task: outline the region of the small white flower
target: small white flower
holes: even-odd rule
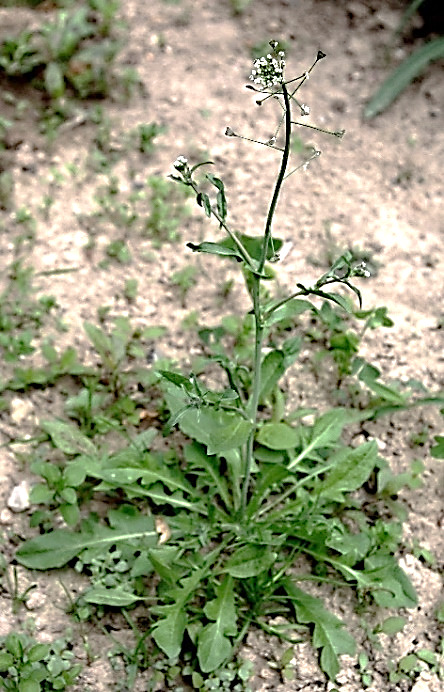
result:
[[[307,70],[304,74],[305,81],[306,80],[308,81],[310,78],[309,72]]]
[[[309,106],[305,104],[301,104],[300,108],[301,114],[301,116],[305,116],[309,115],[310,111],[310,107]]]
[[[177,158],[173,164],[173,167],[180,172],[185,170],[188,166],[188,159],[181,155],[177,157]]]
[[[371,273],[369,269],[367,267],[367,263],[363,260],[360,264],[355,267],[355,272],[357,276],[360,276],[365,278],[369,278],[371,277]]]

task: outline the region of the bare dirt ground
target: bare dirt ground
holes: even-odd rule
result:
[[[228,0],[182,0],[178,2],[127,0],[120,10],[129,35],[121,59],[137,68],[142,87],[128,102],[112,101],[101,104],[110,122],[111,148],[121,153],[112,170],[124,195],[149,175],[167,175],[179,153],[195,161],[209,157],[225,183],[232,222],[245,233],[257,233],[262,227],[278,162],[272,151],[223,135],[226,125],[251,138],[266,139],[273,134],[276,109],[255,106],[253,94],[245,89],[251,65],[251,50],[273,38],[288,42],[288,73],[301,74],[312,62],[319,48],[327,54],[304,88],[304,99],[311,109],[310,122],[331,130],[346,129],[342,142],[313,131],[300,131],[301,137],[324,153],[305,172],[291,176],[282,196],[274,232],[292,244],[279,269],[279,282],[287,287],[316,278],[315,261],[322,263],[333,245],[340,250],[353,248],[368,252],[379,263],[376,275],[361,283],[365,306],[386,305],[395,327],[366,334],[363,355],[381,370],[384,380],[418,380],[435,393],[444,387],[443,322],[444,283],[442,162],[444,154],[444,86],[442,62],[434,64],[384,114],[369,122],[362,121],[363,106],[387,73],[386,49],[401,18],[402,1],[254,0],[241,16],[233,16]],[[155,348],[183,362],[198,350],[193,333],[184,329],[182,321],[195,308],[202,323],[216,325],[221,315],[247,306],[240,279],[215,262],[191,256],[184,243],[215,237],[217,228],[206,229],[202,213],[193,211],[180,228],[181,242],[153,248],[150,240],[105,222],[97,229],[92,213],[98,207],[93,197],[108,178],[86,166],[96,127],[73,117],[50,145],[25,119],[8,135],[14,139],[1,162],[14,173],[14,207],[27,207],[38,221],[27,261],[38,272],[70,267],[76,272],[38,277],[38,292],[55,297],[67,331],[53,334],[60,349],[72,344],[88,359],[90,350],[81,323],[95,320],[99,306],[108,306],[110,316],[128,314],[136,324],[166,325],[168,331]],[[423,648],[438,649],[440,636],[435,614],[442,597],[443,540],[443,469],[428,453],[434,435],[442,434],[442,418],[434,407],[422,407],[367,424],[366,432],[377,439],[395,471],[406,470],[414,459],[421,459],[426,467],[422,489],[403,492],[410,513],[404,527],[407,548],[401,559],[419,594],[419,607],[407,613],[408,626],[392,639],[382,637],[379,650],[366,641],[347,594],[332,592],[330,607],[345,619],[369,657],[373,678],[370,692],[440,692],[443,683],[433,671],[393,684],[388,682],[388,662]],[[0,635],[22,627],[31,615],[42,641],[60,635],[70,624],[66,596],[56,576],[19,571],[22,584],[37,583],[28,608],[13,615],[7,595],[0,596]],[[254,690],[330,690],[308,645],[296,649],[295,680],[284,683],[270,665],[282,649],[252,632],[241,654],[254,660],[256,673],[251,683]],[[121,690],[122,673],[111,668],[104,653],[112,643],[99,629],[84,627],[76,632],[78,654],[85,666],[75,689],[81,691]],[[13,486],[30,476],[17,455],[4,445],[0,450],[0,505],[5,541],[28,534],[28,512],[13,515],[5,508]],[[1,413],[0,442],[33,434],[36,419],[57,415],[57,396],[49,390],[13,395],[31,404],[26,416],[12,420],[8,409]],[[151,157],[123,150],[125,134],[139,123],[154,122],[166,126]],[[16,225],[9,210],[1,211],[0,269],[3,274],[14,259]],[[301,379],[293,398],[305,405],[327,405],[332,395],[324,389],[322,382]],[[171,273],[191,263],[199,267],[198,281],[182,303],[168,279]],[[102,266],[105,245],[124,235],[131,253],[131,263]],[[355,659],[346,660],[335,686],[343,692],[363,690]],[[29,24],[31,13],[0,9],[0,33]],[[81,579],[65,572],[60,577],[74,596],[81,588]],[[138,279],[138,296],[129,304],[124,288],[128,278]],[[235,287],[221,307],[220,285],[231,277]],[[416,556],[414,546],[421,546],[435,555],[433,566]],[[131,635],[119,620],[114,633],[122,642],[131,642]],[[45,219],[42,212],[42,198],[50,193],[54,201]],[[398,61],[411,50],[408,40],[394,52]],[[149,689],[143,673],[136,682],[135,690]],[[78,176],[68,176],[65,164],[77,166]],[[7,378],[12,364],[1,364],[2,378]],[[87,641],[92,655],[87,660],[82,642]]]

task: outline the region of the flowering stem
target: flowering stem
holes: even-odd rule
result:
[[[272,229],[272,223],[278,200],[288,163],[290,151],[291,122],[291,111],[290,100],[285,83],[282,83],[282,92],[284,100],[285,114],[285,141],[281,164],[274,191],[267,217],[264,235],[264,241],[262,250],[262,254],[259,266],[259,273],[262,273],[267,257],[268,249],[271,237]]]
[[[242,490],[241,505],[241,513],[245,518],[249,487],[254,454],[254,442],[257,426],[258,410],[261,388],[261,376],[262,354],[264,335],[264,322],[260,302],[260,296],[261,278],[267,257],[272,230],[272,224],[280,192],[284,179],[288,163],[290,150],[291,122],[291,111],[290,100],[286,86],[282,82],[282,92],[284,100],[285,114],[285,140],[281,164],[269,209],[266,222],[261,257],[259,263],[258,272],[252,275],[252,283],[251,292],[255,325],[255,343],[253,367],[253,387],[249,405],[249,410],[252,427],[247,443],[245,474]]]

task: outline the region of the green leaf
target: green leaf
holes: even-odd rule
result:
[[[182,432],[191,438],[207,446],[209,454],[215,454],[241,447],[248,439],[251,429],[251,424],[237,413],[215,408],[216,407],[205,406],[201,408],[186,408],[187,400],[186,394],[176,388],[166,385],[165,399],[173,418],[182,410],[177,422]]]
[[[444,436],[439,436],[439,435],[434,437],[436,443],[433,447],[432,446],[430,451],[431,455],[432,456],[436,458],[440,458],[444,459]]]
[[[267,570],[273,565],[277,558],[277,553],[270,551],[268,547],[247,545],[238,549],[229,557],[224,566],[224,571],[234,577],[242,579],[253,577]]]
[[[227,206],[225,194],[224,190],[220,190],[222,191],[218,191],[216,199],[218,213],[222,220],[225,220],[227,215]]]
[[[79,508],[77,504],[60,504],[59,510],[64,520],[68,526],[75,526],[79,522],[80,518],[80,512]]]
[[[329,459],[329,463],[334,463],[334,468],[321,483],[321,492],[323,497],[338,502],[344,502],[344,494],[358,489],[367,481],[377,462],[378,454],[378,449],[375,441],[365,443],[354,449],[348,449],[342,450]]]
[[[197,653],[200,667],[203,672],[210,672],[219,668],[226,659],[230,658],[233,647],[226,635],[234,636],[237,632],[236,617],[233,582],[228,575],[216,589],[217,597],[205,605],[204,612],[207,617],[215,622],[203,628],[200,632],[198,638],[198,649]]]
[[[35,680],[29,679],[27,680],[21,680],[17,688],[18,692],[40,692],[41,688],[40,682]]]
[[[186,244],[193,252],[197,252],[217,255],[235,258],[239,262],[243,261],[238,249],[234,247],[227,247],[219,243],[208,241],[206,241],[199,244],[195,244],[190,242]]]
[[[221,498],[227,508],[231,507],[232,503],[226,479],[220,474],[219,461],[216,456],[207,454],[202,446],[195,443],[186,446],[184,450],[184,456],[191,470],[202,469],[208,478],[207,482],[210,488],[214,488]]]
[[[401,405],[406,403],[406,397],[393,388],[383,384],[378,381],[380,374],[379,370],[370,365],[358,357],[356,360],[357,373],[360,380],[366,384],[369,389],[382,399],[391,403]]]
[[[223,634],[220,628],[219,621],[206,626],[200,631],[198,639],[198,652],[197,652],[200,668],[205,673],[211,672],[220,667],[225,660],[231,657],[233,647],[230,641]]]
[[[45,570],[61,567],[88,548],[101,548],[106,549],[113,544],[122,544],[138,542],[154,547],[158,540],[158,534],[154,527],[154,522],[152,517],[139,514],[133,516],[127,515],[122,510],[112,510],[109,514],[111,527],[96,524],[94,527],[77,532],[62,529],[58,529],[27,541],[16,551],[16,558],[19,563],[31,569]]]
[[[362,578],[367,581],[367,586],[371,588],[373,597],[377,604],[383,607],[392,608],[411,608],[417,606],[417,595],[415,590],[408,577],[398,564],[392,555],[388,555],[376,553],[364,560],[365,571]]]
[[[267,316],[265,322],[267,328],[282,321],[291,320],[308,310],[314,310],[314,306],[308,301],[294,298],[296,299],[290,300],[271,312],[266,307],[265,312]]]
[[[256,437],[256,441],[267,448],[274,450],[283,450],[292,449],[298,446],[301,442],[301,438],[299,430],[290,426],[285,423],[265,423],[260,429]]]
[[[347,412],[343,409],[332,409],[318,418],[313,426],[309,442],[299,454],[292,460],[288,466],[290,470],[294,468],[299,464],[301,460],[312,454],[318,449],[334,446],[337,442],[347,421]]]
[[[398,97],[407,86],[417,78],[430,62],[444,57],[444,38],[436,38],[417,49],[394,70],[383,83],[369,101],[364,110],[364,118],[370,119],[382,112]]]
[[[90,588],[84,593],[82,597],[86,602],[99,605],[106,605],[112,607],[116,607],[120,608],[127,607],[143,599],[143,597],[138,596],[135,594],[126,590],[123,586],[119,586],[111,588],[107,588],[101,585],[95,585]]]
[[[71,487],[65,487],[59,492],[60,496],[67,504],[71,504],[72,505],[77,503],[77,495],[75,490]]]
[[[209,443],[207,449],[210,455],[223,453],[232,449],[238,449],[244,445],[247,441],[251,430],[251,423],[240,416],[235,414],[226,414],[218,417],[218,425],[209,433]],[[221,419],[223,417],[224,425]]]
[[[0,672],[6,672],[11,665],[13,665],[14,661],[14,660],[13,656],[9,653],[3,651],[1,652],[0,653]]]
[[[153,548],[149,550],[147,554],[149,559],[158,575],[164,580],[171,585],[176,585],[181,575],[181,570],[175,563],[179,557],[180,551],[177,547],[164,545],[158,548]]]
[[[277,463],[274,463],[266,466],[262,466],[261,470],[257,477],[252,497],[247,508],[247,512],[249,517],[253,516],[270,493],[273,492],[273,488],[289,475],[287,470],[284,466]]]
[[[182,602],[178,602],[170,605],[158,606],[156,610],[166,616],[156,623],[152,633],[153,639],[162,651],[166,654],[168,658],[174,658],[178,656],[181,650],[184,633],[187,625],[187,620]]]
[[[94,457],[97,456],[97,451],[93,442],[88,438],[75,426],[61,421],[48,421],[40,422],[40,427],[48,434],[55,446],[66,454],[71,455],[86,454]]]
[[[42,660],[49,654],[50,650],[50,646],[47,644],[43,644],[37,643],[28,650],[27,655],[29,662],[37,662]]]
[[[52,98],[58,98],[62,96],[65,90],[65,85],[63,73],[59,64],[55,62],[49,62],[46,67],[44,73],[44,81],[46,90],[51,97]]]
[[[54,496],[54,491],[50,489],[47,485],[43,484],[38,484],[33,486],[30,492],[30,502],[33,504],[47,504],[53,500]]]
[[[267,400],[271,395],[279,380],[285,372],[284,353],[279,350],[275,350],[268,353],[262,362],[261,367],[260,384],[261,382],[260,400],[263,401]]]
[[[203,193],[199,192],[196,198],[197,204],[203,208],[207,217],[211,217],[212,211],[211,207],[211,203],[209,197],[206,193]]]
[[[251,258],[260,262],[264,240],[264,236],[251,236],[237,232],[236,235]],[[267,253],[267,259],[271,259],[281,248],[283,244],[282,240],[273,237],[273,243],[269,245]],[[221,245],[238,253],[237,247],[232,239],[230,237],[223,239],[220,243]]]
[[[190,392],[194,389],[192,383],[190,379],[178,373],[164,370],[160,370],[159,373],[164,379],[170,382],[179,388],[182,388],[186,391]]]
[[[89,339],[103,360],[104,364],[108,364],[110,361],[110,356],[113,351],[113,347],[111,339],[104,332],[104,331],[93,324],[88,322],[84,322],[84,329]]]
[[[387,635],[392,636],[396,634],[402,630],[405,626],[407,621],[405,617],[399,616],[390,616],[383,621],[377,628],[376,632],[381,632]]]
[[[309,624],[314,626],[312,637],[314,647],[320,649],[320,666],[331,680],[335,679],[340,669],[338,656],[344,654],[353,655],[355,651],[355,640],[343,629],[344,623],[331,613],[326,610],[321,600],[306,593],[293,584],[291,580],[287,578],[283,580],[283,585],[295,608],[297,621],[302,624]]]

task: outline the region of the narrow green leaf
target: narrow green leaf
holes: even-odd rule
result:
[[[187,247],[188,247],[194,252],[198,252],[223,256],[235,258],[238,262],[243,261],[238,249],[233,247],[227,247],[219,243],[209,241],[201,243],[197,245],[191,242],[187,243]]]
[[[262,362],[261,367],[260,384],[261,382],[260,400],[265,402],[272,393],[279,380],[285,372],[284,357],[284,353],[279,350],[275,350],[268,353]]]
[[[417,49],[394,70],[383,83],[369,101],[364,110],[364,118],[370,119],[382,112],[398,97],[407,86],[417,78],[430,62],[444,57],[444,38],[436,38]]]
[[[44,81],[46,90],[51,97],[52,98],[58,98],[62,96],[65,90],[65,85],[63,73],[58,62],[49,62],[46,66],[44,73]]]
[[[229,557],[224,566],[224,571],[234,577],[242,579],[253,577],[267,570],[273,565],[277,558],[277,553],[271,551],[266,547],[249,545],[238,549]]]
[[[393,388],[383,384],[377,380],[380,374],[378,370],[360,359],[356,361],[361,364],[358,374],[359,379],[373,392],[382,399],[390,403],[403,405],[406,401],[406,397]]]
[[[182,388],[189,392],[194,388],[190,379],[178,373],[170,371],[162,370],[158,370],[159,374],[166,380],[174,385],[179,388]]]
[[[203,208],[207,217],[211,217],[212,211],[211,207],[211,203],[209,197],[206,193],[203,193],[199,192],[196,197],[197,204]]]
[[[31,569],[45,570],[61,567],[85,550],[91,548],[101,548],[106,549],[113,544],[139,542],[143,541],[143,545],[156,546],[158,539],[158,534],[154,527],[153,517],[143,515],[125,516],[119,511],[110,511],[110,520],[114,525],[108,527],[101,525],[96,525],[93,531],[88,529],[77,532],[60,529],[38,536],[25,542],[16,552],[16,558],[19,563]]]
[[[124,586],[119,586],[111,588],[106,588],[105,586],[95,585],[87,590],[82,597],[86,602],[99,605],[104,605],[121,608],[130,606],[139,601],[143,600],[143,597],[138,596],[135,594],[125,590]]]
[[[314,647],[320,649],[320,666],[331,680],[335,679],[340,669],[339,662],[339,655],[346,654],[353,655],[355,651],[355,642],[351,635],[343,629],[344,623],[331,613],[326,610],[321,600],[306,593],[293,584],[288,578],[283,581],[283,585],[295,608],[297,621],[302,624],[309,624],[314,626],[312,637]]]
[[[205,176],[218,190],[219,191],[223,191],[224,189],[224,185],[223,181],[212,174],[210,173],[206,173]]]
[[[208,619],[216,621],[214,623],[205,627],[200,631],[198,639],[198,656],[199,664],[203,672],[211,672],[220,667],[225,660],[231,656],[232,650],[232,645],[226,635],[233,636],[237,633],[236,616],[233,582],[231,577],[227,576],[216,589],[217,597],[211,601],[207,602],[204,608],[204,612]]]
[[[52,421],[47,420],[40,423],[40,427],[47,433],[52,440],[55,446],[66,454],[72,455],[81,454],[85,454],[93,456],[97,456],[97,451],[94,443],[81,432],[78,428],[71,424],[56,420]]]
[[[218,213],[222,220],[225,220],[227,215],[227,206],[225,194],[224,190],[220,190],[217,194],[216,200]]]
[[[110,355],[112,354],[112,342],[108,336],[102,330],[92,323],[84,322],[84,329],[89,339],[106,365],[108,363]]]

